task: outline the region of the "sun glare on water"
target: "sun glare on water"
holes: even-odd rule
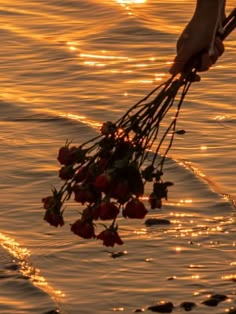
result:
[[[123,4],[141,4],[146,2],[146,0],[115,0],[118,2],[116,3]]]

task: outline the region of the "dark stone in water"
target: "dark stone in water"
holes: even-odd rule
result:
[[[226,312],[229,314],[236,314],[236,308],[230,308],[229,311]]]
[[[156,305],[148,307],[148,310],[151,310],[152,312],[165,313],[171,313],[173,310],[174,306],[172,302],[166,302],[164,303],[160,303]]]
[[[222,302],[215,298],[209,298],[209,299],[202,302],[202,304],[209,306],[217,306],[219,302]]]
[[[165,219],[150,218],[146,220],[145,223],[146,226],[161,225],[168,225],[172,223],[169,220]]]
[[[225,295],[221,294],[214,294],[216,295],[212,295],[211,298],[219,300],[219,302],[225,301],[225,300],[229,298]]]
[[[202,302],[202,304],[204,304],[208,306],[217,306],[218,304],[219,303],[224,301],[229,298],[227,296],[222,294],[223,295],[219,294],[214,294],[216,295],[212,295],[209,299]]]
[[[185,311],[190,311],[197,305],[193,302],[182,302],[180,305],[180,307],[184,308]]]
[[[139,313],[144,312],[144,309],[137,309],[132,312],[134,313]]]

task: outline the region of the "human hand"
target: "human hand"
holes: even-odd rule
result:
[[[171,74],[175,75],[184,71],[184,67],[189,60],[196,54],[201,53],[200,62],[199,66],[198,71],[207,71],[211,66],[217,62],[218,58],[222,55],[224,51],[224,47],[223,43],[220,38],[216,36],[211,47],[212,41],[214,37],[214,23],[210,20],[205,19],[193,18],[188,24],[183,32],[180,37],[177,43],[177,54],[174,60],[173,64],[169,70]],[[209,53],[210,48],[214,48],[210,51]]]

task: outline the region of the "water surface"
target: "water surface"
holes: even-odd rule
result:
[[[182,108],[178,127],[187,131],[186,135],[176,137],[166,165],[165,178],[175,183],[162,210],[149,212],[148,217],[165,218],[171,221],[172,225],[146,227],[143,221],[130,221],[120,218],[120,228],[125,246],[107,250],[95,241],[86,242],[71,234],[69,226],[77,217],[79,208],[74,204],[67,210],[65,227],[58,229],[48,226],[43,220],[41,198],[48,195],[51,184],[59,184],[57,177],[58,165],[56,160],[57,150],[69,139],[78,144],[96,135],[103,120],[116,120],[130,107],[161,82],[168,78],[168,69],[175,53],[175,44],[179,34],[193,12],[195,1],[152,0],[142,1],[111,1],[81,0],[59,1],[1,0],[1,47],[0,51],[1,89],[0,107],[1,143],[1,220],[0,224],[1,262],[0,314],[47,313],[87,314],[94,313],[103,314],[116,312],[129,313],[137,309],[145,309],[161,300],[174,302],[176,308],[174,312],[184,312],[178,306],[181,302],[190,301],[197,303],[193,313],[210,314],[213,309],[201,304],[209,294],[224,293],[230,298],[214,308],[214,313],[219,314],[236,305],[235,288],[236,269],[235,250],[235,185],[236,173],[235,154],[236,140],[235,136],[236,120],[235,97],[236,67],[235,53],[236,37],[235,32],[227,40],[225,54],[212,70],[202,75],[202,81],[193,85]],[[119,258],[111,259],[111,251],[127,250],[127,254]],[[235,4],[232,0],[228,2],[227,11],[231,10]]]

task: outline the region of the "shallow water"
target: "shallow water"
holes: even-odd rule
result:
[[[77,217],[78,208],[72,203],[66,214],[66,224],[61,230],[48,226],[43,220],[41,198],[48,194],[51,184],[58,184],[57,176],[58,166],[56,158],[58,148],[69,138],[78,144],[96,135],[100,124],[105,120],[116,120],[131,106],[168,77],[168,69],[175,53],[175,44],[179,34],[191,15],[195,1],[168,0],[126,1],[73,0],[69,1],[10,1],[1,0],[0,4],[1,16],[1,47],[0,51],[1,89],[0,107],[1,143],[0,159],[2,172],[0,185],[1,209],[0,234],[1,252],[0,313],[7,314],[32,313],[103,314],[115,312],[130,313],[137,309],[146,309],[160,300],[171,301],[176,307],[173,312],[185,312],[179,306],[180,302],[191,301],[197,305],[192,312],[200,314],[211,313],[212,308],[201,304],[209,294],[220,293],[226,294],[229,298],[212,309],[216,314],[221,314],[231,307],[236,307],[235,212],[236,193],[235,188],[236,171],[235,156],[236,140],[235,136],[236,120],[235,97],[236,67],[235,53],[236,35],[235,31],[227,40],[225,54],[212,70],[202,75],[202,81],[192,86],[180,114],[178,127],[188,132],[183,136],[177,136],[166,165],[165,178],[176,183],[169,191],[169,198],[162,210],[149,212],[148,217],[169,219],[172,225],[146,227],[143,221],[131,221],[120,218],[120,228],[125,246],[107,250],[95,241],[88,242],[79,239],[69,232],[69,226]],[[110,253],[123,250],[127,253],[119,258],[112,258]],[[231,0],[226,8],[229,12],[235,4]]]

